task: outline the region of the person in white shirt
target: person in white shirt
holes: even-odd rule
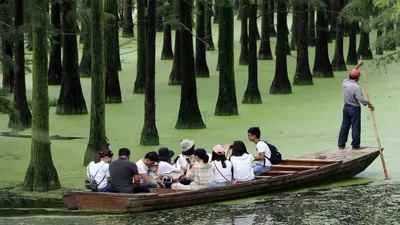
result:
[[[95,160],[89,163],[87,167],[87,177],[89,178],[93,178],[95,179],[97,184],[98,192],[107,192],[108,188],[109,187],[108,182],[110,179],[109,164],[112,160],[113,154],[109,149],[104,149],[106,150],[99,151],[96,155]]]
[[[159,158],[160,162],[159,163],[159,167],[158,171],[161,175],[162,174],[181,173],[181,165],[178,163],[177,162],[174,166],[170,164],[170,161],[172,157],[173,157],[175,153],[171,150],[165,147],[158,149]]]
[[[195,163],[194,154],[195,144],[193,140],[184,139],[180,144],[182,149],[182,154],[180,154],[178,159],[177,162],[178,163],[180,164],[181,170],[182,173],[186,173],[188,167],[192,162],[193,164]]]
[[[269,159],[271,158],[271,151],[266,142],[260,140],[261,130],[257,127],[252,127],[248,129],[248,139],[252,142],[256,144],[256,148],[257,154],[258,155],[254,156],[254,160],[257,161],[255,165],[253,165],[253,169],[255,176],[260,175],[267,172],[271,170],[271,163]]]
[[[241,182],[250,181],[255,179],[255,176],[252,167],[252,163],[254,159],[252,155],[247,152],[245,144],[241,141],[234,141],[231,148],[232,149],[232,153],[229,159],[232,164],[233,170],[233,176],[235,180],[239,183]]]
[[[159,187],[157,179],[156,179],[149,177],[148,173],[149,171],[149,167],[156,163],[157,162],[159,162],[159,155],[154,151],[153,151],[146,154],[145,157],[136,162],[136,163],[140,177],[140,185],[147,188],[155,188]]]
[[[212,156],[212,160],[211,164],[213,168],[213,172],[215,177],[215,181],[210,184],[210,187],[217,187],[230,185],[232,181],[232,163],[228,160],[226,158],[227,150],[223,147],[220,145],[218,145],[213,148]],[[229,145],[228,148],[229,150]]]

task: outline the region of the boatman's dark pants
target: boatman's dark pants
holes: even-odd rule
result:
[[[350,126],[352,130],[352,141],[351,145],[355,148],[361,147],[360,146],[361,122],[361,107],[358,106],[358,107],[350,105],[345,104],[344,108],[343,109],[343,118],[338,141],[338,147],[343,148],[347,145],[346,144],[348,137]]]

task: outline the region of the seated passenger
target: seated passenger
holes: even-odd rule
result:
[[[160,162],[159,161],[159,166],[158,171],[160,174],[169,175],[177,179],[181,174],[182,176],[181,169],[181,165],[180,163],[176,163],[173,167],[170,163],[170,161],[174,154],[174,152],[165,147],[158,149],[159,158]]]
[[[213,148],[212,156],[212,160],[211,164],[212,164],[215,181],[210,184],[211,187],[216,187],[230,185],[232,180],[232,165],[230,161],[226,159],[226,155],[230,145],[225,146],[228,149],[223,149],[225,148],[220,145],[218,145]]]
[[[252,168],[252,163],[254,159],[254,157],[247,152],[245,144],[241,141],[235,141],[232,145],[232,153],[229,159],[232,164],[233,170],[233,176],[236,181],[240,183],[241,182],[250,181],[255,179],[255,177]]]
[[[136,162],[136,163],[140,177],[140,182],[141,186],[149,188],[155,188],[159,187],[158,183],[160,182],[157,180],[148,176],[149,167],[156,163],[158,163],[159,159],[159,155],[154,151],[153,151],[146,154],[145,157]]]
[[[118,160],[112,162],[109,169],[110,171],[110,192],[125,193],[148,193],[151,191],[144,187],[140,186],[140,177],[138,171],[137,165],[129,160],[130,158],[130,150],[126,148],[121,148],[119,151],[119,156]]]
[[[186,172],[188,168],[189,164],[194,163],[194,159],[193,155],[195,146],[194,141],[186,139],[183,139],[181,143],[182,153],[178,157],[177,163],[179,163],[182,171],[182,173],[186,173]]]
[[[87,177],[89,178],[93,178],[96,182],[97,186],[97,190],[93,190],[91,191],[103,192],[107,192],[108,188],[109,188],[108,181],[110,180],[109,163],[111,162],[113,154],[109,149],[105,149],[102,151],[100,151],[96,153],[95,160],[89,163],[87,167]]]
[[[256,176],[260,175],[267,172],[271,170],[271,163],[269,159],[271,158],[271,151],[266,142],[260,140],[261,130],[257,127],[252,127],[248,129],[248,139],[252,142],[256,144],[256,150],[258,154],[257,156],[254,156],[254,160],[257,161],[255,165],[253,165],[253,171]]]
[[[172,189],[195,190],[209,187],[210,183],[214,182],[214,176],[211,164],[208,162],[209,158],[208,154],[207,154],[206,150],[202,149],[196,149],[194,152],[194,157],[197,162],[194,166],[193,164],[191,170],[189,165],[187,168],[186,176],[189,180],[193,181],[188,185],[185,185],[180,183],[176,183],[172,184]]]

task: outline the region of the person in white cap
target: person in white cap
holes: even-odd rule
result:
[[[180,144],[182,149],[182,153],[179,156],[177,163],[179,163],[183,173],[185,173],[190,163],[193,163],[194,159],[194,155],[193,157],[194,152],[195,144],[193,140],[183,139]]]

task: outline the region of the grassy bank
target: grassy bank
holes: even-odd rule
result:
[[[245,105],[240,103],[247,84],[247,67],[238,65],[239,52],[240,22],[235,20],[235,69],[236,89],[239,106],[239,116],[229,117],[215,117],[214,113],[218,92],[217,52],[207,52],[207,59],[212,78],[197,79],[199,106],[208,129],[198,130],[178,130],[174,129],[178,113],[180,98],[180,87],[167,85],[168,79],[172,66],[172,61],[161,61],[162,33],[157,33],[156,92],[156,116],[161,146],[155,147],[146,147],[138,145],[143,124],[143,108],[144,96],[132,94],[136,71],[136,51],[136,41],[125,47],[121,51],[131,53],[123,54],[123,70],[120,74],[120,80],[123,104],[106,105],[106,129],[112,150],[117,151],[122,147],[128,147],[133,153],[132,160],[137,160],[147,152],[166,145],[178,153],[180,140],[185,138],[194,139],[197,147],[203,147],[209,151],[216,144],[230,143],[234,140],[244,140],[251,153],[255,147],[247,141],[247,128],[251,126],[260,126],[262,130],[262,137],[277,145],[285,157],[295,157],[312,152],[335,147],[340,126],[342,105],[341,84],[348,72],[335,72],[335,78],[314,80],[315,85],[302,87],[294,86],[292,95],[268,95],[275,69],[275,61],[258,61],[259,83],[263,104],[257,105]],[[22,192],[19,187],[24,178],[30,157],[30,139],[0,137],[1,148],[0,161],[0,189],[34,198],[60,198],[62,191],[70,189],[80,189],[84,187],[85,169],[82,165],[89,134],[89,115],[77,116],[56,116],[54,106],[50,110],[50,134],[54,135],[83,137],[84,139],[64,141],[52,141],[52,151],[53,159],[59,175],[62,189],[45,193],[32,193]],[[394,64],[387,67],[388,74],[379,74],[374,62],[368,60],[365,67],[368,78],[372,100],[376,107],[376,117],[390,173],[400,164],[400,156],[394,149],[399,143],[400,130],[393,125],[400,123],[399,111],[400,83],[397,74],[399,66]],[[363,107],[362,118],[362,145],[377,146],[368,109]],[[84,78],[81,81],[87,105],[90,110],[90,79]],[[296,52],[292,51],[292,56],[288,56],[288,71],[292,82],[295,70]],[[381,177],[380,163],[377,159],[367,172],[375,177]],[[0,116],[0,131],[7,131],[8,117]],[[58,97],[60,86],[49,87],[50,99]],[[28,98],[31,98],[31,74],[26,76]],[[309,48],[311,69],[313,66],[315,48]],[[213,25],[214,43],[217,42],[217,26]],[[328,47],[332,59],[334,51],[334,42]],[[347,56],[348,39],[345,38],[345,52]],[[275,46],[275,39],[272,38],[272,50]],[[30,134],[30,130],[25,130],[22,134]],[[371,44],[376,35],[372,33]]]

